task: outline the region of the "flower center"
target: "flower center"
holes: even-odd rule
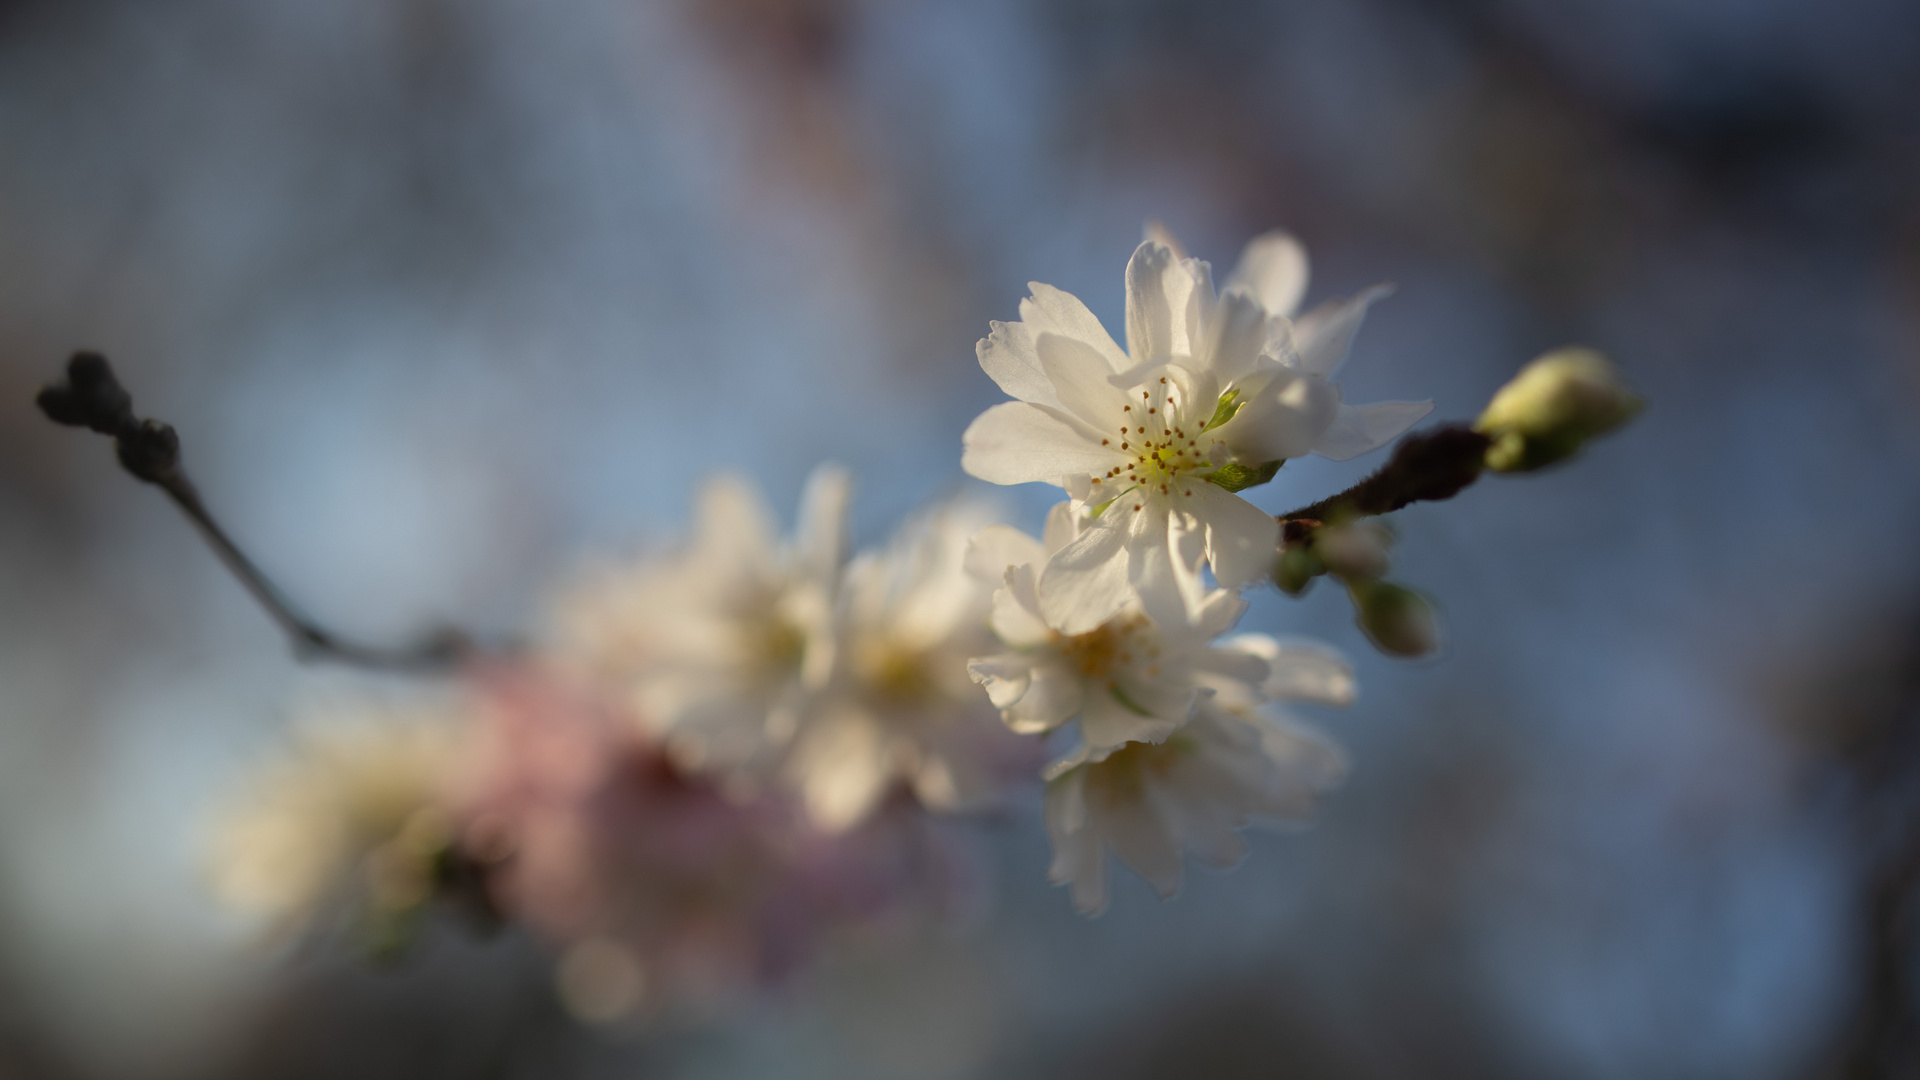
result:
[[[929,658],[925,651],[893,643],[875,641],[863,643],[856,650],[857,668],[869,691],[881,702],[888,705],[906,707],[924,704],[937,694],[939,687],[929,669]]]
[[[1138,805],[1150,784],[1164,784],[1173,770],[1194,748],[1191,739],[1181,733],[1176,733],[1161,744],[1137,742],[1127,744],[1099,763],[1082,767],[1088,768],[1086,796],[1090,804],[1105,807]]]
[[[771,678],[782,678],[798,670],[806,651],[807,635],[805,630],[788,619],[776,614],[742,627],[745,649],[753,669]]]
[[[1164,376],[1129,392],[1129,403],[1124,406],[1116,437],[1103,440],[1103,445],[1115,445],[1130,458],[1126,464],[1114,467],[1092,480],[1095,492],[1104,492],[1101,502],[1135,491],[1165,496],[1190,494],[1196,471],[1216,467],[1215,446],[1221,441],[1204,434],[1209,425],[1183,406],[1179,389]]]
[[[1112,619],[1091,631],[1072,636],[1056,635],[1055,645],[1071,667],[1084,678],[1095,679],[1103,678],[1115,669],[1133,665],[1137,654],[1157,659],[1158,649],[1147,642],[1135,640],[1135,634],[1147,625],[1145,616],[1137,613]]]

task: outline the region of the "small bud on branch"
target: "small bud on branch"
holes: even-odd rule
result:
[[[1349,542],[1327,543],[1360,519],[1396,511],[1414,502],[1447,500],[1477,480],[1484,470],[1525,473],[1576,455],[1588,441],[1618,428],[1638,413],[1643,404],[1605,357],[1590,349],[1569,346],[1536,359],[1499,390],[1473,426],[1454,423],[1403,437],[1385,466],[1345,491],[1279,517],[1283,537],[1272,575],[1277,587],[1292,596],[1302,595],[1319,574],[1331,573],[1347,582],[1362,628],[1382,651],[1403,656],[1419,655],[1438,647],[1437,625],[1430,604],[1416,592],[1380,580],[1386,559]]]
[[[1637,414],[1644,404],[1602,354],[1586,348],[1570,347],[1549,352],[1532,362],[1496,394],[1473,428],[1494,440],[1485,458],[1487,467],[1500,472],[1531,471],[1576,455],[1589,440],[1618,428]]]
[[[382,648],[354,643],[324,628],[300,612],[229,537],[207,509],[181,465],[179,435],[165,422],[135,416],[131,395],[122,387],[105,356],[84,350],[70,357],[64,379],[43,387],[35,399],[46,417],[63,426],[82,427],[113,438],[119,464],[136,479],[159,486],[193,523],[229,571],[285,631],[300,659],[322,659],[378,669],[431,671],[448,668],[462,661],[472,650],[470,638],[455,629],[442,629],[412,647]]]

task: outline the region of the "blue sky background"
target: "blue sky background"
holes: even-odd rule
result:
[[[486,1033],[517,1032],[507,1076],[1245,1076],[1784,1077],[1814,1074],[1832,1054],[1860,982],[1859,889],[1875,863],[1848,807],[1857,780],[1821,730],[1853,668],[1914,617],[1920,181],[1920,9],[1897,3],[1306,0],[1288,4],[1130,0],[586,0],[559,8],[511,0],[11,0],[0,4],[0,731],[0,1068],[18,1076],[484,1076]],[[959,432],[999,395],[971,355],[990,318],[1012,318],[1029,279],[1069,289],[1117,329],[1124,261],[1151,217],[1221,268],[1260,230],[1292,228],[1314,258],[1309,303],[1391,280],[1342,378],[1349,401],[1434,397],[1439,418],[1469,418],[1524,360],[1570,340],[1606,349],[1651,400],[1639,423],[1571,465],[1398,514],[1397,577],[1433,595],[1448,620],[1445,656],[1412,664],[1373,655],[1333,590],[1256,597],[1249,628],[1327,637],[1359,660],[1361,701],[1318,720],[1352,750],[1355,772],[1311,832],[1265,836],[1235,872],[1196,871],[1173,903],[1126,877],[1107,916],[1083,921],[1046,881],[1037,818],[983,830],[998,900],[978,924],[843,951],[806,987],[723,1029],[645,1039],[569,1033],[544,1020],[525,948],[444,940],[393,974],[263,955],[205,895],[198,874],[212,800],[275,743],[297,703],[408,688],[300,666],[160,499],[117,475],[104,448],[38,419],[29,395],[76,346],[106,350],[147,411],[177,423],[198,482],[234,532],[328,622],[394,638],[440,618],[503,634],[537,627],[543,591],[582,559],[673,535],[703,475],[744,471],[789,515],[808,469],[832,459],[856,470],[861,538],[958,489]],[[1254,500],[1276,512],[1337,490],[1378,462],[1294,462]],[[1052,489],[1000,491],[1011,518],[1037,528]]]

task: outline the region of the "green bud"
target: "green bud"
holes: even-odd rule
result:
[[[1644,401],[1623,382],[1614,366],[1599,352],[1581,347],[1565,347],[1535,359],[1496,394],[1474,426],[1493,440],[1485,459],[1487,467],[1502,472],[1532,471],[1574,455],[1590,440],[1620,427],[1642,408]]]
[[[1382,525],[1369,521],[1354,521],[1348,523],[1328,525],[1318,530],[1313,540],[1313,548],[1328,571],[1344,579],[1382,577],[1390,567],[1388,548],[1390,536]]]
[[[1427,600],[1418,593],[1378,579],[1355,579],[1348,582],[1350,595],[1356,607],[1358,625],[1382,652],[1395,656],[1416,657],[1435,651],[1438,644],[1438,628],[1436,615]]]
[[[1327,568],[1310,544],[1287,544],[1282,550],[1274,572],[1274,579],[1277,586],[1289,596],[1298,597],[1304,594],[1316,576],[1325,572]]]

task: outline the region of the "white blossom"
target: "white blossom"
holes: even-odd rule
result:
[[[675,553],[597,574],[570,592],[558,609],[562,651],[627,690],[635,713],[684,768],[731,773],[743,783],[768,767],[792,736],[811,696],[826,686],[834,661],[833,605],[845,559],[845,519],[851,481],[842,469],[823,465],[807,482],[793,539],[781,542],[772,512],[758,492],[743,479],[725,476],[709,481],[700,497],[691,538]]]
[[[1070,635],[1048,621],[1039,604],[1035,580],[1048,555],[1069,543],[1077,531],[1071,505],[1062,503],[1051,513],[1043,542],[1005,526],[990,527],[974,538],[969,560],[978,575],[1004,581],[993,597],[992,629],[1009,651],[972,660],[967,670],[984,687],[1010,729],[1023,734],[1044,733],[1077,719],[1089,761],[1097,761],[1130,742],[1160,742],[1187,720],[1212,679],[1220,677],[1257,685],[1268,677],[1268,663],[1257,650],[1238,644],[1215,646],[1214,640],[1233,627],[1248,606],[1230,590],[1214,589],[1192,606],[1177,605],[1151,613],[1135,602],[1092,630]]]
[[[859,554],[847,567],[834,616],[838,641],[830,678],[809,704],[783,768],[818,826],[841,831],[865,819],[893,786],[904,788],[931,810],[950,811],[980,804],[1027,762],[1030,751],[1001,726],[990,703],[968,677],[967,660],[993,648],[987,624],[990,590],[966,571],[967,539],[988,520],[979,508],[951,502],[905,524],[884,550]]]
[[[1038,584],[1047,620],[1072,634],[1090,631],[1118,612],[1133,595],[1170,588],[1205,562],[1223,587],[1240,588],[1267,575],[1278,539],[1278,522],[1233,492],[1269,477],[1279,462],[1311,452],[1343,460],[1388,442],[1431,410],[1431,403],[1391,402],[1359,407],[1346,405],[1332,380],[1377,289],[1291,321],[1306,281],[1306,261],[1296,241],[1277,232],[1254,240],[1218,296],[1207,263],[1182,256],[1162,238],[1142,243],[1128,264],[1125,352],[1076,297],[1036,282],[1015,323],[996,323],[977,349],[982,368],[1016,401],[995,406],[973,421],[964,436],[963,466],[971,475],[996,483],[1052,482],[1097,513],[1092,526],[1051,559]]]
[[[293,931],[331,904],[371,903],[375,908],[398,912],[424,901],[431,888],[431,861],[450,839],[438,805],[456,741],[451,726],[437,715],[367,711],[341,716],[310,716],[300,721],[291,751],[265,765],[225,806],[215,825],[209,875],[214,894],[235,909],[263,917],[281,931]]]
[[[1076,908],[1089,915],[1103,910],[1107,901],[1107,851],[1147,879],[1163,897],[1172,896],[1181,885],[1183,851],[1212,866],[1233,866],[1247,851],[1239,830],[1256,820],[1299,823],[1309,818],[1317,795],[1338,783],[1346,769],[1344,753],[1323,734],[1281,713],[1261,710],[1260,700],[1283,698],[1333,704],[1348,704],[1353,694],[1350,672],[1338,658],[1320,648],[1249,636],[1236,644],[1269,660],[1269,678],[1259,687],[1229,679],[1215,680],[1215,694],[1201,698],[1192,719],[1161,743],[1134,742],[1097,761],[1086,746],[1050,768],[1044,819],[1055,852],[1049,878],[1071,887]]]

